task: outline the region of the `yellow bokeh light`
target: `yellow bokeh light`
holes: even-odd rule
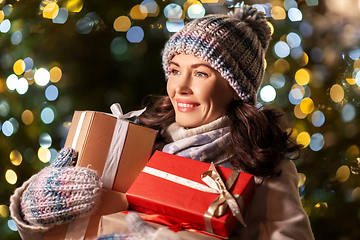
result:
[[[215,4],[219,2],[219,0],[203,0],[200,2],[205,3]]]
[[[50,150],[46,148],[40,147],[38,151],[38,157],[41,162],[45,163],[49,162],[51,158],[51,154]]]
[[[128,31],[128,30],[131,26],[131,20],[126,16],[119,16],[119,17],[115,19],[113,26],[116,31],[120,32],[124,32]]]
[[[5,218],[7,218],[9,215],[9,210],[7,206],[5,205],[0,205],[0,217]]]
[[[20,59],[16,61],[13,66],[13,70],[16,75],[20,75],[24,72],[25,68],[25,62],[21,59]]]
[[[274,27],[268,20],[267,23],[269,26],[271,31],[270,35],[273,35],[274,31]]]
[[[264,71],[267,67],[267,61],[264,57],[263,62],[264,60]]]
[[[1,9],[0,11],[0,23],[3,21],[5,16],[3,11]]]
[[[306,178],[305,174],[301,173],[298,173],[299,180],[298,187],[300,187],[304,185],[306,180]]]
[[[295,117],[299,119],[303,119],[306,118],[307,114],[303,113],[300,108],[300,104],[297,104],[294,108],[294,113]]]
[[[275,71],[280,73],[283,74],[287,73],[290,69],[290,65],[288,61],[282,58],[280,59],[279,59],[274,63]]]
[[[311,74],[310,76],[310,71],[304,68],[300,69],[295,73],[295,81],[300,85],[305,85],[309,83],[310,82]]]
[[[344,91],[342,87],[339,84],[335,84],[331,87],[330,92],[330,98],[335,102],[341,102],[343,100],[344,96]]]
[[[346,165],[341,166],[339,169],[338,169],[336,173],[336,177],[337,181],[342,182],[343,182],[347,181],[350,176],[350,170],[348,166]]]
[[[53,19],[58,15],[59,11],[59,6],[54,2],[52,2],[48,4],[44,7],[43,12],[43,17],[49,19]]]
[[[353,85],[356,84],[356,79],[354,78],[346,78],[346,80],[349,84]]]
[[[10,157],[9,155],[10,160],[13,165],[18,166],[22,163],[22,158],[23,160],[21,153],[17,150],[13,150],[12,152],[11,150]]]
[[[353,65],[354,69],[359,68],[360,70],[360,58],[356,59],[358,60],[355,60]]]
[[[304,145],[302,146],[307,147],[309,145],[310,141],[310,136],[308,132],[303,132],[299,133],[296,139],[296,142],[299,144]]]
[[[129,14],[132,19],[137,20],[142,20],[146,18],[148,14],[147,9],[146,7],[139,4],[137,5],[136,5],[130,10],[130,14]]]
[[[285,9],[279,6],[274,6],[271,10],[271,14],[274,20],[282,20],[286,18],[286,14]]]
[[[360,153],[360,151],[357,145],[351,145],[346,151],[346,156],[348,159],[351,158],[355,158],[359,157]]]
[[[302,55],[300,58],[296,59],[296,63],[297,62],[299,66],[303,67],[307,65],[309,61],[309,57],[308,56],[304,51]]]
[[[7,170],[5,174],[5,178],[8,183],[13,185],[14,184],[17,182],[17,175],[13,170],[9,169],[10,170]]]
[[[68,0],[67,4],[66,5],[66,9],[70,12],[80,12],[82,10],[83,6],[83,1],[81,0]]]
[[[300,103],[300,110],[305,114],[310,114],[314,109],[314,103],[312,99],[310,98],[304,98]]]
[[[314,207],[314,210],[315,214],[319,215],[320,216],[324,216],[326,213],[328,208],[328,204],[325,202],[321,202],[317,203]]]
[[[29,110],[26,110],[22,113],[21,118],[22,120],[25,125],[29,125],[34,121],[34,117],[33,113]]]
[[[54,83],[59,82],[62,76],[62,72],[60,68],[55,66],[56,67],[54,67],[49,71],[50,77],[50,81]]]
[[[360,201],[360,187],[355,188],[352,192],[352,198],[357,201]]]

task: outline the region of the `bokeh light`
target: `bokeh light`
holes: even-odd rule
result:
[[[324,124],[325,120],[325,116],[322,112],[318,110],[319,111],[315,111],[312,115],[311,119],[312,123],[315,127],[320,127]]]
[[[273,74],[270,77],[270,84],[276,89],[282,88],[285,84],[285,79],[284,75],[283,75],[280,73],[277,72]]]
[[[302,146],[307,147],[309,145],[311,137],[310,139],[310,136],[308,132],[302,132],[300,133],[299,133],[296,139],[296,142],[299,144],[304,145]]]
[[[56,100],[59,94],[58,88],[57,87],[53,85],[50,85],[46,88],[45,92],[45,96],[49,101],[53,101]]]
[[[45,86],[50,80],[50,75],[49,71],[44,68],[39,68],[35,73],[34,78],[36,83],[40,86]]]
[[[12,75],[9,75],[6,81],[6,85],[8,89],[12,91],[15,90],[18,84],[18,77],[14,74],[10,74]]]
[[[339,84],[335,84],[331,87],[330,92],[330,98],[335,102],[341,102],[343,100],[344,96],[344,92],[342,87]]]
[[[22,163],[22,159],[23,159],[21,154],[18,150],[14,149],[16,150],[12,150],[10,153],[10,157],[9,155],[10,160],[13,165],[18,166]]]
[[[2,125],[2,131],[4,135],[8,137],[12,135],[14,132],[14,128],[13,124],[9,121],[5,121]]]
[[[49,72],[50,77],[50,81],[54,83],[55,83],[61,80],[62,76],[62,71],[59,67],[55,66],[56,67],[51,68]]]
[[[342,108],[341,113],[341,117],[344,122],[350,122],[355,118],[356,114],[356,110],[354,106],[350,103],[347,104]]]
[[[70,12],[80,12],[82,10],[83,6],[83,0],[68,0],[66,4],[66,9]]]
[[[290,49],[288,45],[286,45],[288,44],[282,41],[280,41],[276,43],[274,47],[275,54],[280,58],[286,58],[290,53]]]
[[[115,37],[111,43],[110,47],[111,51],[114,55],[121,55],[127,52],[128,48],[128,41],[123,37]]]
[[[139,9],[143,10],[143,7],[145,7],[148,15],[146,16],[150,17],[154,17],[158,16],[158,15],[160,11],[158,4],[153,0],[144,0],[141,4],[141,8]]]
[[[314,103],[312,99],[310,98],[305,98],[301,101],[300,106],[300,108],[303,113],[306,114],[310,114],[314,109]]]
[[[296,118],[301,119],[303,119],[308,115],[306,114],[305,113],[301,111],[300,106],[300,104],[297,104],[294,108],[294,114]]]
[[[13,70],[16,75],[20,75],[24,72],[25,68],[25,66],[26,66],[24,61],[21,59],[20,59],[16,61],[13,66]]]
[[[49,107],[45,107],[41,112],[40,116],[42,121],[46,124],[48,124],[52,123],[55,117],[54,111],[50,108]]]
[[[24,71],[26,72],[30,70],[34,67],[34,63],[31,57],[27,57],[22,61],[26,64],[25,65]]]
[[[10,20],[6,19],[4,20],[0,23],[0,32],[5,33],[6,33],[10,30],[11,26],[11,24]]]
[[[9,215],[9,208],[5,205],[0,205],[0,217],[3,218],[7,218]]]
[[[12,44],[17,45],[22,41],[22,35],[21,31],[18,31],[14,32],[11,36],[11,40]]]
[[[51,136],[47,133],[42,133],[39,138],[39,145],[44,148],[50,148],[52,144],[52,140]]]
[[[38,157],[41,162],[45,163],[49,162],[51,158],[51,154],[50,150],[46,148],[40,147],[38,151]]]
[[[271,10],[271,14],[274,20],[282,20],[286,18],[286,14],[285,9],[281,8],[283,7],[278,6],[274,6]]]
[[[309,145],[310,149],[314,151],[318,151],[322,149],[324,145],[325,140],[322,134],[320,133],[316,133],[312,135],[310,139],[310,143]]]
[[[13,6],[12,4],[8,4],[6,5],[2,8],[2,12],[3,11],[5,16],[10,16],[13,11]]]
[[[126,16],[118,16],[120,17],[116,18],[113,24],[113,28],[117,31],[120,32],[124,32],[128,31],[131,26],[131,20]]]
[[[348,180],[350,176],[350,170],[348,166],[346,165],[344,165],[340,167],[336,172],[336,177],[337,181],[342,182],[344,182]]]
[[[301,38],[297,33],[291,32],[286,36],[286,40],[288,44],[291,48],[295,48],[300,46],[301,42]]]
[[[142,20],[146,18],[148,14],[148,11],[146,6],[138,4],[139,5],[136,5],[131,9],[129,14],[132,19],[135,20]]]
[[[292,89],[289,93],[289,100],[291,104],[295,105],[300,104],[301,100],[302,101],[304,94],[300,89],[296,88]]]
[[[18,231],[17,225],[16,224],[14,220],[13,219],[9,219],[11,220],[8,220],[7,224],[10,230],[14,231]]]
[[[310,71],[304,68],[300,69],[295,73],[295,81],[300,85],[305,85],[309,83],[310,82],[311,74],[310,76]]]
[[[204,16],[206,11],[205,12],[205,8],[200,4],[194,4],[190,6],[187,10],[187,14],[190,19],[193,19],[200,18]]]
[[[271,85],[267,85],[263,87],[262,88],[260,91],[260,97],[262,101],[266,102],[270,102],[274,101],[274,100],[276,97],[276,90]]]
[[[294,22],[301,21],[303,16],[302,17],[302,12],[297,8],[292,8],[288,10],[288,17],[290,20],[290,21]]]
[[[19,79],[16,87],[16,92],[17,90],[18,94],[22,95],[26,93],[28,90],[29,86],[28,81],[24,78],[23,77]]]
[[[67,21],[69,14],[67,9],[65,8],[59,8],[58,15],[57,13],[56,17],[52,19],[52,22],[58,24],[63,24]]]
[[[144,36],[144,32],[142,28],[138,26],[134,26],[129,29],[126,34],[126,38],[127,38],[129,42],[134,43],[139,43],[143,40]]]
[[[181,19],[183,15],[183,11],[181,7],[178,4],[172,3],[168,5],[163,9],[165,17],[169,19],[171,22],[174,19]]]
[[[29,125],[34,121],[34,117],[33,113],[29,110],[25,110],[22,114],[21,117],[22,121],[25,125]]]
[[[5,117],[9,114],[10,108],[9,104],[5,101],[1,101],[0,104],[0,116]]]
[[[5,174],[5,178],[8,183],[12,185],[14,185],[17,181],[17,174],[15,173],[16,172],[10,169],[8,169]]]
[[[55,3],[57,2],[51,2],[47,4],[46,5],[43,10],[43,17],[49,19],[53,19],[58,15],[59,11],[59,6]]]

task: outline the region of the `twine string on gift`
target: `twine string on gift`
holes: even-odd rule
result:
[[[124,120],[137,116],[141,115],[146,109],[146,108],[140,110],[128,112],[127,114],[123,114],[122,108],[119,103],[113,103],[110,108],[113,114],[117,119],[115,127],[113,133],[111,144],[109,149],[102,176],[103,187],[108,189],[112,189],[113,184],[116,174],[118,167],[120,157],[122,152],[126,137],[127,130],[130,122]]]
[[[213,216],[218,217],[222,216],[225,212],[228,205],[233,215],[234,215],[240,223],[241,222],[245,227],[246,225],[241,213],[241,209],[244,209],[244,206],[242,197],[236,194],[232,195],[228,190],[232,187],[239,175],[239,171],[233,170],[225,184],[216,169],[214,164],[212,162],[209,170],[202,174],[202,179],[208,186],[173,174],[169,173],[150,167],[146,166],[143,170],[143,172],[147,173],[190,188],[201,191],[209,193],[214,193],[219,195],[212,203],[204,214],[204,224],[207,232],[213,233],[213,227],[212,229],[211,219]],[[235,197],[238,199],[237,201]]]

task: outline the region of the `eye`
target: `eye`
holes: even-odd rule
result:
[[[203,72],[196,72],[195,76],[196,74],[196,76],[201,78],[206,77],[209,75]]]
[[[181,73],[179,71],[175,69],[171,69],[171,74],[173,75],[177,75]]]

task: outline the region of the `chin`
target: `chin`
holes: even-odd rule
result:
[[[177,120],[179,119],[176,119],[176,123],[180,126],[186,128],[193,128],[203,125],[199,123],[197,125],[197,123],[186,120],[181,119]]]

